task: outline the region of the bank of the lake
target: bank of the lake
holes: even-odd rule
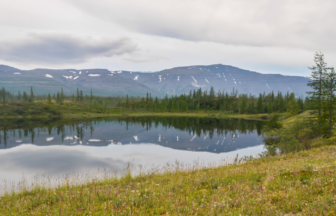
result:
[[[242,162],[241,164],[235,164],[221,167],[198,169],[187,168],[182,170],[166,169],[164,174],[154,173],[134,177],[127,175],[121,179],[107,179],[103,181],[93,181],[83,185],[74,186],[64,185],[54,189],[48,189],[38,186],[31,191],[25,191],[6,195],[0,199],[0,212],[5,215],[24,215],[28,214],[37,215],[43,214],[60,215],[70,215],[74,214],[89,215],[123,214],[128,215],[211,215],[221,214],[230,215],[264,215],[299,214],[307,215],[326,214],[335,215],[336,191],[336,146],[328,146],[286,155],[262,158]]]
[[[101,107],[87,106],[81,107],[76,105],[68,104],[61,105],[59,104],[52,104],[36,102],[32,103],[24,102],[11,102],[6,105],[4,115],[3,109],[4,111],[3,105],[0,105],[0,119],[7,120],[29,119],[36,120],[42,120],[58,119],[58,121],[63,118],[62,122],[90,119],[105,117],[127,117],[154,116],[169,117],[173,116],[194,117],[226,118],[240,118],[254,120],[264,120],[270,117],[272,114],[234,114],[227,112],[214,111],[184,112],[161,112],[139,111],[126,110],[118,107],[106,107],[106,109],[102,109]]]

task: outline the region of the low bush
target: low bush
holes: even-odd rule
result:
[[[18,108],[14,110],[15,113],[19,115],[23,115],[25,112],[26,111],[20,108]]]

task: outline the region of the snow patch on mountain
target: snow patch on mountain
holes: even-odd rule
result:
[[[205,85],[200,85],[194,82],[190,83],[192,84],[192,86],[199,88],[205,87]]]
[[[65,77],[67,79],[72,79],[72,76],[67,76],[63,75],[63,77]]]

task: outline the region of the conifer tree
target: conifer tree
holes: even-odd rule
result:
[[[62,87],[61,89],[60,102],[62,106],[63,104],[64,98],[64,94],[63,89]]]
[[[128,109],[129,107],[129,101],[128,94],[126,95],[126,99],[125,108]]]
[[[21,94],[19,89],[18,96],[18,101],[21,101]]]
[[[258,102],[257,107],[257,109],[258,113],[262,113],[263,111],[262,96],[262,94],[259,94]]]
[[[48,95],[48,103],[51,104],[51,96],[49,92]]]
[[[30,102],[34,102],[34,95],[33,88],[31,85],[31,89],[30,92],[31,90],[30,98]]]
[[[287,105],[288,109],[289,112],[293,115],[297,114],[299,110],[299,107],[297,102],[295,98],[295,94],[292,92],[290,96],[290,99]]]
[[[93,93],[91,88],[90,97],[90,109],[91,109],[93,98]]]
[[[327,71],[327,65],[324,60],[324,55],[321,53],[315,53],[314,58],[315,65],[309,68],[311,71],[311,78],[310,76],[311,81],[309,81],[307,85],[312,88],[312,91],[306,92],[309,96],[310,102],[311,115],[315,118],[319,119],[321,117],[322,101],[322,95],[323,91],[322,86],[322,81],[325,77],[325,75]],[[321,123],[319,123],[319,132],[321,128]]]
[[[331,133],[336,121],[336,111],[335,113],[336,105],[336,98],[335,94],[336,88],[336,74],[334,68],[330,68],[330,72],[325,75],[325,79],[322,82],[322,106],[321,121],[323,125],[321,129],[323,134],[327,134],[327,138],[331,136]]]
[[[4,114],[5,116],[5,112],[6,100],[6,91],[4,87],[2,89],[2,98],[3,106]]]

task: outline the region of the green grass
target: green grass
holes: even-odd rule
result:
[[[112,178],[99,181],[92,181],[82,185],[74,186],[64,184],[51,190],[38,185],[30,191],[23,190],[17,193],[7,194],[0,199],[0,211],[2,215],[281,215],[285,214],[292,215],[296,214],[305,215],[336,215],[336,146],[329,146],[293,154],[249,160],[244,163],[218,167],[207,167],[199,170],[194,167],[184,167],[177,170],[172,166],[165,169],[163,173],[154,173],[136,176],[127,175],[120,179]]]

